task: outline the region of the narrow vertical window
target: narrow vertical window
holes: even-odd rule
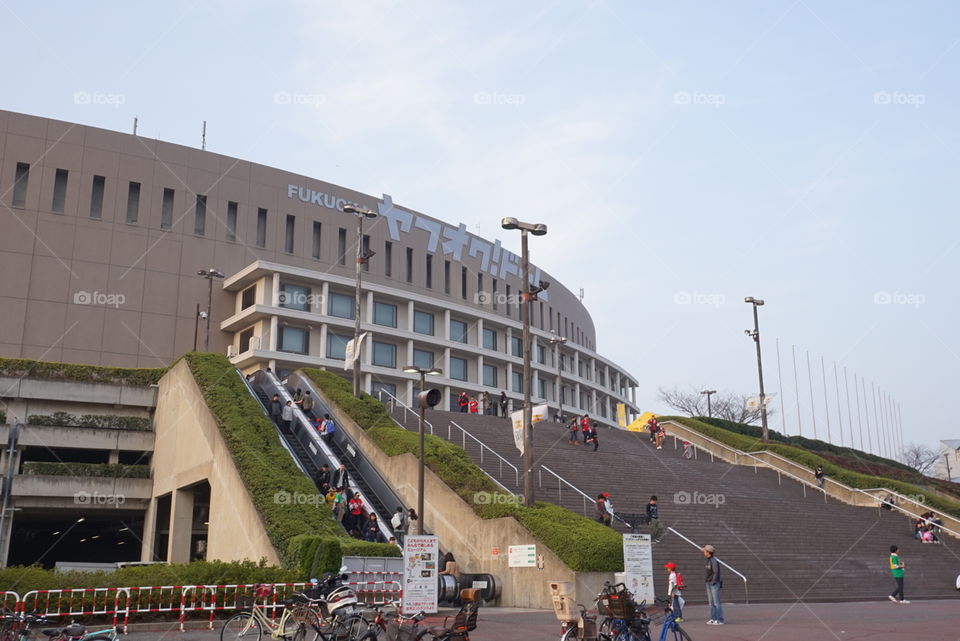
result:
[[[449,295],[451,290],[450,284],[451,270],[451,262],[447,259],[444,263],[444,293]]]
[[[363,256],[369,256],[370,248],[370,239],[369,235],[364,234],[362,238],[362,242],[361,251]],[[364,271],[369,271],[369,258],[361,266]]]
[[[317,221],[313,221],[312,244],[312,257],[315,259],[321,259],[322,224]]]
[[[266,244],[267,226],[267,209],[262,208],[258,208],[256,235],[256,246],[260,248],[265,248]]]
[[[126,222],[129,224],[135,224],[138,219],[138,214],[141,183],[130,181],[128,188],[128,195],[126,213]]]
[[[347,243],[346,238],[347,230],[344,228],[339,228],[338,237],[338,265],[346,265],[346,245]]]
[[[505,287],[506,287],[506,303],[505,307],[507,316],[511,316],[511,287],[508,283]],[[497,287],[494,285],[494,289]]]
[[[467,299],[468,277],[468,271],[466,266],[461,268],[461,294],[463,299]]]
[[[287,215],[285,221],[285,238],[284,249],[286,253],[294,253],[295,216],[291,215]]]
[[[236,239],[238,208],[238,202],[228,201],[227,207],[226,226],[226,241],[235,241]]]
[[[425,271],[425,282],[427,288],[432,288],[432,258],[433,258],[431,254],[426,254]]]
[[[498,293],[498,281],[494,278],[491,285],[492,293],[491,299],[492,301],[492,306],[494,310],[498,309],[497,295]],[[509,309],[509,301],[507,304],[508,311]]]
[[[105,187],[105,176],[94,175],[92,183],[90,206],[90,218],[94,218],[98,219],[102,217],[102,212]]]
[[[168,230],[172,229],[175,191],[174,189],[164,188],[162,202],[160,228],[163,230]]]
[[[411,283],[413,282],[413,248],[406,248],[406,282]]]
[[[15,181],[12,202],[12,206],[17,207],[25,207],[30,167],[29,163],[20,163],[18,162],[16,166]]]
[[[56,213],[63,213],[65,208],[65,203],[68,178],[68,170],[62,169],[56,169],[55,180],[51,210]]]
[[[195,228],[194,233],[202,237],[205,233],[205,222],[207,203],[207,195],[196,195],[195,218]]]
[[[384,250],[384,275],[387,277],[392,277],[392,243],[389,241],[385,241]]]
[[[474,302],[483,302],[483,291],[484,287],[483,282],[483,274],[477,274],[477,293],[474,299]]]

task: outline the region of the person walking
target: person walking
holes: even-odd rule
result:
[[[591,431],[591,422],[588,414],[584,414],[580,422],[580,424],[583,440],[583,444],[586,445],[589,435]]]
[[[662,539],[664,528],[659,522],[658,511],[658,499],[656,495],[652,495],[646,507],[646,514],[650,527],[650,534],[653,543],[659,543]]]
[[[291,401],[287,401],[283,408],[281,412],[281,420],[285,431],[289,431],[293,418],[293,405]]]
[[[611,516],[607,509],[607,500],[610,494],[606,493],[602,493],[597,496],[596,503],[596,520],[600,523],[609,526],[611,525]]]
[[[591,426],[590,436],[586,442],[593,444],[593,449],[592,451],[596,452],[598,448],[599,444],[598,437],[598,426],[596,422],[593,422]]]
[[[283,404],[279,398],[278,394],[274,394],[269,403],[269,414],[271,419],[276,425],[280,425],[281,417],[283,408]]]
[[[892,576],[896,582],[896,588],[892,594],[888,596],[891,601],[902,604],[909,604],[910,602],[905,599],[904,588],[904,571],[905,565],[899,555],[899,549],[897,545],[890,545],[889,568]]]
[[[721,595],[722,582],[719,563],[715,556],[715,549],[713,545],[706,545],[702,548],[702,552],[707,561],[705,565],[705,579],[706,589],[710,611],[710,618],[707,622],[708,625],[725,625],[722,608]]]
[[[578,430],[578,420],[575,416],[571,421],[568,427],[569,429],[569,439],[568,443],[572,445],[579,445],[579,443],[577,434]]]
[[[823,489],[825,480],[825,475],[822,466],[818,465],[814,473],[815,478],[818,488]]]
[[[675,619],[678,623],[683,621],[682,616],[682,605],[681,592],[684,588],[682,576],[676,571],[677,565],[672,562],[668,562],[664,566],[668,571],[668,585],[667,598],[670,600]]]
[[[469,397],[465,391],[462,391],[458,398],[458,405],[461,413],[467,413],[469,401]]]
[[[501,391],[499,402],[500,410],[502,416],[507,417],[508,404],[508,400],[505,391]]]

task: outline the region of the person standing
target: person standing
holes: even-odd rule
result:
[[[478,414],[479,406],[478,402],[476,398],[470,397],[468,405],[470,414]]]
[[[326,413],[323,418],[321,430],[321,436],[325,442],[329,444],[336,431],[336,427],[332,418]]]
[[[302,389],[298,388],[295,393],[293,397],[293,402],[296,407],[302,409],[304,397]]]
[[[505,391],[501,391],[499,402],[500,409],[502,417],[508,417],[508,399],[505,393]]]
[[[302,410],[309,416],[315,405],[315,400],[310,391],[309,390],[305,392],[301,405]]]
[[[658,499],[656,495],[652,495],[646,507],[646,514],[650,527],[650,533],[652,542],[657,543],[661,541],[664,528],[659,522],[658,511]]]
[[[722,608],[721,595],[722,582],[719,563],[715,556],[715,549],[713,545],[706,545],[702,548],[702,552],[707,561],[705,565],[705,581],[708,600],[710,607],[710,618],[707,622],[708,625],[725,625]]]
[[[334,474],[331,486],[341,491],[345,490],[349,484],[349,476],[345,464],[341,463],[338,469]]]
[[[462,391],[458,398],[458,405],[461,413],[467,413],[468,406],[469,402],[469,398],[466,392]]]
[[[668,570],[668,585],[667,598],[670,600],[675,619],[678,623],[683,621],[682,616],[682,609],[681,592],[683,588],[679,573],[676,572],[677,565],[673,562],[669,562],[663,566]]]
[[[331,474],[327,463],[321,464],[321,466],[317,474],[316,479],[316,483],[320,488],[325,484],[329,486],[331,478]]]
[[[818,488],[823,489],[825,480],[825,475],[822,466],[818,465],[814,473],[815,478]]]
[[[281,412],[281,420],[285,431],[289,431],[293,418],[293,405],[291,401],[287,401],[283,408]]]
[[[363,522],[363,516],[362,512],[364,504],[361,496],[358,493],[353,495],[348,501],[349,519],[348,531],[353,530],[360,532],[362,537],[364,523]]]
[[[406,535],[408,524],[407,516],[402,507],[398,506],[391,520],[391,526],[398,542],[402,542]]]
[[[280,426],[281,417],[283,408],[283,404],[279,398],[278,394],[274,394],[270,400],[268,408],[271,420],[276,424]]]
[[[584,414],[583,418],[581,419],[580,424],[583,440],[583,444],[586,445],[588,438],[591,431],[591,422],[588,414]]]
[[[606,507],[607,499],[610,495],[606,493],[602,493],[597,496],[596,503],[596,521],[607,526],[611,525],[611,519]]]
[[[887,597],[892,601],[902,604],[911,603],[905,599],[904,590],[904,571],[905,565],[899,555],[899,549],[897,545],[890,545],[889,568],[892,576],[896,582],[896,588],[892,594]]]
[[[578,420],[575,416],[571,421],[569,425],[569,444],[574,445],[579,445],[577,434],[578,428]]]
[[[587,442],[593,444],[593,449],[592,451],[596,452],[598,448],[599,444],[598,437],[598,426],[596,422],[593,422],[591,426],[590,436]]]
[[[482,407],[482,411],[484,415],[491,415],[491,400],[488,391],[482,391],[480,398]]]

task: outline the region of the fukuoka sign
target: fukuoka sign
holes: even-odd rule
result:
[[[391,195],[384,194],[382,200],[377,203],[378,213],[386,223],[389,235],[393,241],[402,242],[405,236],[418,230],[428,234],[427,252],[450,257],[453,261],[462,262],[465,257],[480,258],[479,271],[504,281],[509,276],[520,278],[521,266],[519,256],[502,248],[500,241],[489,242],[469,233],[462,222],[455,228],[434,219],[412,213],[394,206]],[[355,203],[328,193],[289,183],[286,191],[288,198],[342,212],[345,205]],[[542,278],[541,270],[531,264],[530,284],[538,284]],[[537,295],[540,300],[549,301],[548,291],[542,291]]]

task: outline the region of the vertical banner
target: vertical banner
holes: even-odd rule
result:
[[[522,455],[524,454],[523,421],[523,410],[513,411],[510,415],[513,427],[513,433],[515,445]]]
[[[362,343],[369,332],[364,332],[359,335],[357,344],[355,349],[353,338],[347,342],[345,349],[345,354],[344,369],[352,372],[355,360],[359,358],[361,353]]]
[[[621,427],[627,427],[627,422],[626,405],[623,403],[616,403],[616,410],[617,424]]]
[[[652,555],[651,538],[649,534],[623,534],[624,568],[626,588],[633,593],[635,599],[638,603],[645,600],[649,603],[653,603],[655,597]]]
[[[412,615],[419,612],[434,613],[438,612],[438,555],[439,551],[438,538],[432,535],[406,535],[404,539],[404,569],[402,610],[404,614]]]

